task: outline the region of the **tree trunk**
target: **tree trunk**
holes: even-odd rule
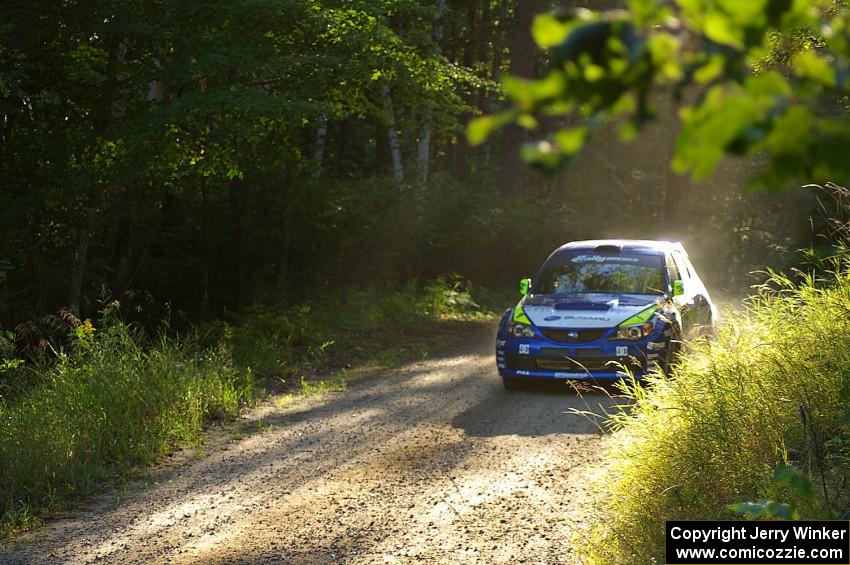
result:
[[[113,247],[113,254],[112,265],[114,265],[114,273],[112,279],[112,291],[115,297],[119,297],[127,290],[128,290],[132,267],[132,259],[134,247],[135,229],[132,218],[124,217],[120,223],[115,235]],[[121,204],[129,207],[132,206],[132,201],[128,198]]]
[[[430,148],[432,133],[431,126],[433,119],[433,106],[429,103],[424,114],[417,149],[417,165],[416,202],[417,212],[420,217],[424,207],[430,160]],[[432,33],[434,45],[433,51],[436,56],[440,54],[440,43],[443,37],[443,16],[445,9],[445,0],[436,0],[436,16],[433,26]]]
[[[473,37],[477,43],[475,47],[477,62],[487,62],[489,57],[489,37],[495,45],[498,39],[493,32],[494,27],[491,18],[490,0],[482,0],[480,23],[477,27],[481,31]],[[487,148],[477,148],[472,154],[474,158],[472,165],[466,164],[458,164],[459,178],[465,178],[466,174],[472,170],[486,169],[489,165],[489,143]],[[488,113],[488,92],[486,87],[479,87],[477,94],[477,107]],[[460,165],[466,165],[462,169]]]
[[[321,176],[322,164],[325,146],[327,131],[327,116],[323,114],[319,118],[318,124],[316,130],[316,134],[314,152],[314,169],[312,175],[313,178],[318,178]]]
[[[511,0],[501,0],[498,16],[498,26],[490,25],[493,50],[491,64],[491,78],[496,84],[501,80],[504,45],[507,37],[506,28]],[[495,92],[485,92],[484,100],[481,106],[485,114],[492,114],[497,111],[498,97]],[[487,143],[481,148],[483,152],[482,161],[482,169],[489,171],[492,163],[494,150],[493,144]],[[484,0],[486,4],[490,0]]]
[[[69,309],[76,315],[80,317],[81,292],[87,261],[87,255],[90,238],[88,231],[86,228],[79,230],[77,242],[74,249],[72,270],[68,301]]]
[[[283,206],[282,229],[279,255],[275,277],[276,286],[281,293],[281,298],[285,298],[285,294],[289,289],[289,261],[292,243],[295,195],[293,191],[293,184],[294,174],[291,166],[286,166],[280,188],[280,198]]]
[[[386,169],[387,165],[390,161],[390,151],[387,128],[381,119],[375,119],[374,123],[375,129],[375,137],[374,170],[379,173],[383,173]]]
[[[229,207],[231,214],[231,231],[232,237],[231,242],[232,249],[231,296],[227,303],[237,310],[242,304],[246,287],[245,281],[247,269],[245,253],[247,249],[244,224],[246,201],[250,201],[250,196],[245,192],[249,190],[247,183],[241,183],[234,179],[229,183],[228,190]]]
[[[510,70],[512,75],[527,78],[533,78],[537,49],[532,37],[530,29],[534,15],[538,12],[541,0],[517,0],[515,11],[515,26],[512,43]],[[524,193],[523,178],[523,164],[520,154],[521,147],[526,139],[526,132],[514,123],[505,128],[502,143],[502,192],[509,195],[518,195]]]
[[[401,153],[401,145],[398,131],[396,128],[396,121],[389,86],[384,85],[381,90],[388,129],[387,130],[392,162],[393,176],[400,190],[403,188],[404,180],[404,171]]]
[[[347,156],[347,152],[349,140],[349,121],[346,119],[342,119],[338,124],[338,128],[337,149],[335,157],[338,164],[343,164]]]
[[[208,177],[203,176],[201,180],[201,206],[202,204],[201,216],[203,264],[201,292],[202,290],[201,315],[203,319],[208,319],[211,315],[211,311],[209,293],[209,284],[211,265],[211,247],[209,243],[208,195]]]
[[[415,199],[416,198],[417,215],[420,216],[424,208],[429,170],[432,111],[429,107],[423,119],[417,147],[417,178]]]

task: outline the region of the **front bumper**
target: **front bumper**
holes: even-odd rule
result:
[[[616,380],[633,376],[639,380],[655,369],[666,370],[670,337],[660,328],[642,340],[622,340],[610,339],[617,329],[613,328],[595,340],[584,343],[561,343],[544,337],[522,338],[508,335],[502,331],[497,338],[496,349],[497,368],[501,376],[514,379],[547,380],[559,381],[566,380]]]

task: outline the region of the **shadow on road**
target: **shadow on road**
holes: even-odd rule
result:
[[[620,399],[613,398],[603,390],[587,390],[580,394],[566,384],[543,385],[538,383],[522,391],[505,391],[495,378],[491,393],[483,397],[480,402],[457,415],[452,422],[454,426],[463,430],[468,436],[491,437],[506,435],[529,436],[533,437],[554,434],[603,434],[605,413],[613,410],[615,405],[621,403]]]

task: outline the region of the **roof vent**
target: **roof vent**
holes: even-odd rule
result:
[[[615,253],[620,253],[621,249],[618,245],[613,245],[607,244],[609,245],[599,245],[594,249],[598,252]]]

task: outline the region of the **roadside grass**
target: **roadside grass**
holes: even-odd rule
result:
[[[637,563],[664,562],[664,520],[741,519],[733,505],[753,501],[751,508],[764,509],[772,501],[795,517],[815,519],[845,519],[850,517],[850,308],[850,271],[847,263],[834,262],[832,272],[822,279],[808,277],[799,285],[777,275],[724,324],[717,341],[697,343],[677,367],[672,378],[651,377],[649,387],[625,386],[626,403],[610,417],[609,424],[615,431],[596,485],[600,513],[594,524],[576,538],[577,549],[587,563]],[[789,467],[813,488],[781,479]]]
[[[202,324],[187,336],[149,340],[134,328],[115,320],[104,320],[98,330],[89,322],[74,334],[74,354],[61,356],[54,364],[35,367],[15,362],[0,366],[0,382],[28,384],[24,386],[0,388],[0,396],[0,539],[37,526],[46,515],[67,506],[73,499],[95,491],[106,480],[124,480],[178,448],[192,446],[196,455],[203,454],[202,433],[205,422],[236,417],[241,407],[265,392],[280,393],[275,400],[281,406],[301,396],[345,391],[349,379],[360,375],[366,367],[386,366],[425,357],[429,351],[415,339],[447,320],[488,320],[494,315],[474,300],[467,282],[450,275],[420,286],[413,283],[391,292],[377,289],[352,291],[320,304],[278,308],[258,306],[235,315],[232,320]],[[231,431],[232,440],[257,430],[242,427]],[[486,299],[500,305],[505,298],[485,290]]]
[[[83,337],[78,352],[69,357],[62,357],[51,367],[27,369],[40,372],[38,385],[10,399],[0,399],[0,534],[8,535],[36,524],[45,513],[61,507],[72,497],[91,492],[100,480],[125,474],[135,466],[149,464],[178,447],[198,442],[204,420],[234,416],[240,405],[252,397],[253,378],[249,372],[234,367],[226,350],[199,348],[189,339],[179,341],[162,338],[150,347],[130,327],[114,321],[95,334]]]

